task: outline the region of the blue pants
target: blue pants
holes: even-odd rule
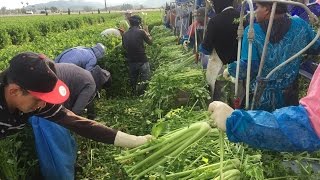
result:
[[[76,160],[76,143],[74,139],[71,135],[69,131],[63,127],[47,120],[39,117],[34,116],[29,119],[29,121],[32,126],[35,138],[36,149],[38,155],[41,172],[43,176],[46,180],[57,180],[55,179],[64,180],[74,180],[74,167]]]

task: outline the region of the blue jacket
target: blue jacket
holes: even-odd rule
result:
[[[80,67],[89,71],[90,71],[95,67],[97,63],[97,59],[95,55],[93,50],[91,48],[79,47],[74,47],[76,48],[71,48],[66,50],[60,54],[60,55],[55,58],[55,62],[58,63],[71,63],[76,65]]]
[[[315,33],[307,22],[297,17],[291,17],[291,24],[289,30],[279,42],[275,43],[269,43],[267,47],[267,52],[264,65],[261,76],[266,77],[268,73],[280,64],[285,61],[305,47],[315,37]],[[282,108],[285,104],[282,90],[286,89],[294,82],[298,75],[299,71],[299,65],[301,61],[301,57],[298,57],[272,75],[261,97],[260,104],[261,105],[256,108],[271,111],[275,108]],[[252,78],[250,90],[253,91],[256,85],[255,77],[257,76],[264,44],[265,37],[265,33],[259,24],[254,24],[254,29],[255,35],[252,50],[252,57],[251,78]],[[248,54],[248,41],[247,36],[249,26],[245,30],[242,45],[240,67],[240,72],[239,76],[241,80],[246,78]],[[233,63],[229,64],[228,69],[231,76],[236,77],[236,62]],[[319,39],[316,44],[313,45],[312,49],[319,49],[320,45]]]

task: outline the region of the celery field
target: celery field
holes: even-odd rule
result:
[[[74,134],[77,141],[77,148],[76,179],[92,180],[113,179],[117,180],[138,179],[160,180],[195,179],[201,180],[208,179],[237,179],[252,180],[275,179],[319,179],[319,166],[314,166],[320,164],[320,152],[308,153],[279,153],[254,149],[242,144],[235,144],[228,141],[226,135],[210,125],[207,107],[210,102],[209,89],[205,79],[205,72],[200,64],[195,63],[195,59],[192,50],[185,50],[182,46],[177,44],[178,40],[172,31],[162,26],[162,11],[157,10],[146,14],[140,13],[149,27],[153,40],[153,45],[146,48],[147,55],[151,66],[152,76],[144,95],[137,97],[130,94],[128,71],[120,38],[114,37],[104,37],[99,34],[107,28],[114,28],[120,20],[124,18],[122,13],[74,15],[21,17],[0,17],[0,69],[4,70],[8,65],[8,61],[16,54],[26,51],[32,51],[45,54],[53,59],[65,49],[77,46],[91,46],[99,42],[103,43],[107,49],[106,56],[99,62],[100,66],[111,72],[113,81],[109,92],[103,91],[100,99],[95,103],[98,113],[97,121],[108,126],[131,134],[138,135],[152,134],[155,138],[148,143],[136,148],[130,149],[121,148],[92,141]],[[28,126],[22,131],[5,139],[0,140],[0,179],[20,180],[29,179],[41,179],[40,171],[34,144],[32,128]],[[305,94],[309,81],[301,77],[299,80],[301,96]],[[228,86],[225,90],[225,99],[232,97],[233,89]]]

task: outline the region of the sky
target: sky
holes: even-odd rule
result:
[[[2,7],[6,7],[8,9],[22,8],[23,5],[20,3],[23,2],[23,4],[29,3],[29,5],[41,3],[45,3],[54,0],[0,0],[0,8]],[[121,4],[126,2],[130,2],[130,0],[107,0],[107,5]],[[81,0],[79,1],[96,2],[100,2],[104,4],[104,0]]]

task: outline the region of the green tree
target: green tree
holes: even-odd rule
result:
[[[128,10],[133,9],[133,5],[129,4],[124,4],[121,6],[121,10]]]
[[[2,15],[3,14],[6,14],[7,10],[5,6],[1,7],[0,11]]]
[[[51,12],[53,13],[57,13],[58,12],[58,8],[53,6],[51,7],[50,8]]]
[[[86,6],[82,9],[84,9],[84,11],[88,12],[92,11],[92,7]]]

